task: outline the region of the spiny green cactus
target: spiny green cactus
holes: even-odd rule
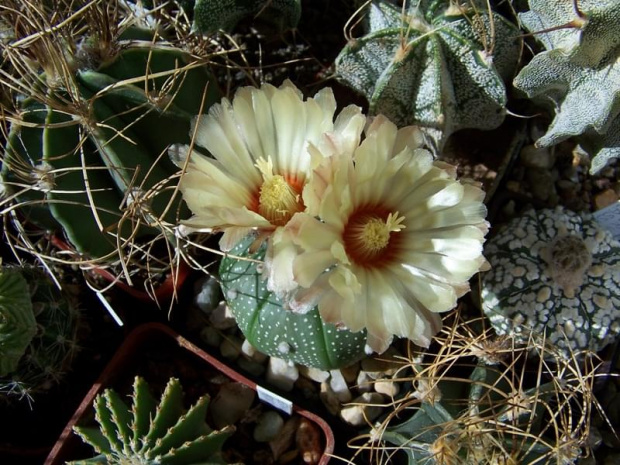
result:
[[[224,463],[221,458],[221,448],[224,442],[235,430],[234,426],[227,426],[220,430],[213,430],[206,424],[205,420],[210,399],[207,394],[202,397],[186,412],[183,405],[183,391],[179,379],[170,378],[158,405],[145,380],[136,376],[133,386],[132,404],[131,409],[113,389],[107,389],[95,399],[93,406],[99,427],[77,426],[73,429],[84,441],[92,446],[99,455],[89,459],[69,462],[74,465],[101,464],[183,465],[213,463]]]
[[[301,15],[301,0],[196,0],[194,7],[194,18],[193,29],[200,33],[209,34],[221,29],[229,32],[242,19],[251,15],[263,14],[275,18],[275,23],[281,30],[296,27]]]
[[[363,357],[366,338],[365,331],[354,333],[323,322],[316,307],[306,314],[296,314],[284,308],[282,301],[267,289],[260,271],[266,250],[266,243],[255,253],[250,253],[249,248],[256,238],[248,237],[232,249],[229,254],[223,257],[220,267],[220,279],[223,292],[241,330],[251,345],[263,353],[304,365],[327,370],[345,366]],[[233,257],[242,257],[247,259],[239,259]]]
[[[573,136],[582,136],[579,140],[593,157],[590,172],[597,173],[610,159],[620,157],[620,41],[617,31],[620,27],[620,3],[616,0],[582,0],[574,2],[562,0],[529,0],[530,11],[519,15],[522,25],[540,40],[546,51],[537,54],[528,65],[523,68],[514,81],[514,85],[525,92],[527,96],[553,105],[555,116],[547,132],[535,144],[546,148]]]
[[[36,333],[37,329],[27,282],[19,272],[2,269],[0,273],[0,377],[4,377],[16,370],[19,362]]]
[[[487,242],[484,253],[492,269],[483,275],[481,285],[482,307],[498,334],[509,334],[526,341],[532,334],[545,335],[549,342],[567,352],[589,350],[598,351],[620,335],[620,244],[588,214],[579,214],[559,208],[530,211],[512,221]]]
[[[206,91],[203,109],[219,98],[219,91],[207,67],[151,31],[130,27],[106,43],[103,31],[93,31],[78,44],[67,40],[59,25],[59,39],[47,39],[51,58],[42,65],[43,72],[33,78],[32,91],[33,97],[22,101],[19,118],[12,124],[2,163],[2,179],[5,190],[12,194],[18,209],[26,219],[47,229],[63,231],[76,250],[89,258],[116,257],[118,246],[138,238],[157,236],[161,232],[160,221],[175,224],[181,208],[170,180],[178,170],[164,153],[172,143],[188,143],[191,120],[201,109],[202,95]],[[15,61],[19,61],[21,51],[10,44],[6,48]]]
[[[59,291],[47,276],[40,270],[32,268],[3,268],[0,277],[0,316],[2,320],[0,335],[0,398],[29,400],[48,390],[60,381],[69,369],[78,349],[79,311],[72,296],[65,292]]]
[[[506,378],[495,368],[480,361],[471,373],[469,380],[455,381],[440,381],[435,389],[441,394],[441,399],[423,400],[411,418],[400,424],[387,427],[381,434],[381,439],[401,448],[406,453],[409,465],[455,464],[490,464],[547,463],[543,460],[554,451],[552,447],[536,437],[540,430],[544,402],[549,402],[554,391],[554,383],[548,383],[526,391],[515,393],[510,378]],[[530,420],[527,432],[520,428]],[[469,392],[464,395],[460,392],[469,385]]]
[[[415,124],[421,126],[432,138],[439,150],[452,132],[464,128],[493,129],[500,125],[504,118],[507,98],[504,81],[512,78],[519,52],[518,31],[510,22],[495,12],[489,12],[485,2],[464,2],[462,7],[449,0],[428,0],[400,2],[385,0],[373,0],[369,8],[367,34],[359,39],[352,39],[336,59],[336,75],[347,84],[364,95],[369,100],[371,113],[383,113],[399,125]]]

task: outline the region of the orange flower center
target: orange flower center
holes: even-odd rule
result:
[[[405,227],[402,223],[405,217],[399,217],[398,212],[388,213],[376,210],[363,210],[355,213],[350,217],[343,234],[344,246],[348,256],[356,264],[367,267],[380,267],[392,259],[396,247],[398,234]]]
[[[257,162],[257,166],[261,172],[263,178],[263,182],[259,190],[257,212],[275,226],[284,226],[295,213],[304,211],[304,206],[300,194],[296,188],[288,182],[287,178],[281,175],[273,174],[273,166],[271,160],[265,161],[261,159]]]

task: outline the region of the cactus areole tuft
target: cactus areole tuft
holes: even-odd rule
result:
[[[266,247],[264,243],[256,253],[250,253],[250,248],[255,239],[251,235],[241,242],[224,257],[220,266],[220,275],[222,290],[241,330],[250,344],[263,353],[307,366],[328,370],[346,366],[365,356],[366,331],[353,333],[345,329],[339,329],[335,325],[323,322],[316,308],[304,314],[297,314],[283,307],[282,301],[266,288],[266,284],[261,275]]]
[[[482,277],[482,308],[499,334],[513,334],[526,339],[532,334],[546,334],[547,339],[556,346],[572,351],[589,350],[598,351],[617,337],[620,331],[620,244],[589,215],[582,215],[558,208],[529,212],[511,222],[487,243],[484,253],[493,268]]]

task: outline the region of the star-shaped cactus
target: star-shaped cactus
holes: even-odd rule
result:
[[[573,136],[583,136],[580,140],[593,157],[590,172],[598,172],[610,159],[620,157],[620,61],[620,37],[617,33],[620,23],[620,3],[616,0],[581,0],[577,2],[562,0],[529,0],[530,11],[519,15],[523,26],[541,41],[546,50],[536,55],[528,65],[524,67],[514,81],[514,85],[525,92],[531,98],[540,98],[551,102],[555,111],[555,116],[546,134],[537,141],[537,145],[544,147],[551,146]]]
[[[520,48],[517,28],[500,15],[488,10],[486,5],[470,2],[464,6],[457,6],[453,2],[442,0],[407,1],[404,6],[385,0],[374,0],[369,7],[366,35],[358,39],[352,39],[336,59],[336,74],[341,80],[367,97],[373,114],[383,113],[399,125],[417,124],[430,136],[437,149],[441,148],[450,134],[462,128],[493,129],[500,125],[505,116],[506,96],[504,80],[512,78]]]

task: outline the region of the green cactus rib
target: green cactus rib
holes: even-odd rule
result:
[[[512,78],[519,52],[518,32],[515,26],[501,16],[482,7],[461,10],[447,1],[407,2],[404,9],[387,0],[375,0],[370,4],[367,35],[349,42],[336,59],[336,76],[368,98],[372,114],[384,114],[401,126],[419,124],[432,139],[439,151],[450,134],[462,128],[493,129],[500,125],[504,118],[507,99],[504,81]]]
[[[240,20],[251,15],[266,14],[271,17],[281,30],[296,27],[301,17],[301,0],[196,0],[194,7],[194,16],[193,31],[205,34],[213,33],[219,30],[231,31]]]
[[[0,376],[7,376],[16,370],[19,362],[37,331],[37,326],[32,306],[28,284],[24,277],[17,271],[2,269],[0,273]]]
[[[80,323],[80,311],[75,305],[72,296],[64,292],[59,291],[43,271],[36,268],[25,267],[3,269],[2,274],[21,274],[27,283],[26,287],[20,291],[20,303],[18,309],[20,318],[30,319],[28,309],[32,312],[35,321],[28,345],[18,363],[10,372],[0,375],[0,397],[9,401],[25,400],[29,402],[59,383],[70,369],[74,357],[79,349],[78,340],[78,331]],[[0,334],[12,331],[10,320],[3,324],[0,316]],[[0,341],[0,365],[10,360],[9,355],[3,354],[3,343]],[[0,304],[0,315],[4,314]]]
[[[202,62],[194,61],[186,52],[142,40],[130,40],[113,59],[94,69],[76,69],[71,93],[60,88],[48,91],[49,100],[44,104],[26,100],[23,106],[23,121],[37,126],[12,124],[2,168],[3,183],[16,195],[17,207],[29,221],[50,230],[62,229],[77,251],[90,258],[116,258],[118,245],[129,239],[157,236],[160,232],[158,226],[160,221],[176,224],[178,219],[190,215],[174,188],[168,185],[178,168],[168,159],[166,151],[173,143],[189,143],[191,121],[201,110],[205,111],[221,96],[214,78]],[[57,108],[56,102],[76,100],[80,111],[73,115],[70,108]],[[152,31],[142,33],[152,38]]]
[[[579,14],[571,3],[558,0],[529,0],[530,11],[518,15],[523,26],[540,40],[546,50],[537,54],[520,72],[514,80],[514,86],[525,92],[528,97],[550,105],[556,114],[547,131],[536,143],[540,147],[548,147],[574,136],[580,136],[579,140],[593,157],[590,172],[597,173],[610,159],[619,157],[618,136],[620,128],[620,40],[617,31],[620,26],[620,4],[615,0],[583,0],[578,2]]]
[[[266,243],[254,254],[249,251],[254,238],[250,235],[230,251],[230,255],[223,257],[219,270],[222,289],[239,327],[250,344],[262,353],[304,365],[325,369],[336,369],[350,364],[362,358],[365,354],[364,350],[366,338],[365,331],[353,333],[344,329],[337,329],[334,325],[323,322],[316,307],[306,314],[296,314],[283,308],[283,302],[266,288],[266,282],[262,279],[258,261],[263,261],[266,251]],[[233,257],[249,258],[250,260],[238,259]]]
[[[89,459],[70,462],[72,464],[90,464],[94,463],[109,464],[139,463],[145,465],[176,465],[221,463],[220,451],[225,441],[236,429],[231,425],[220,430],[214,431],[209,428],[205,421],[210,398],[206,395],[202,397],[186,412],[183,407],[183,392],[179,379],[170,378],[158,405],[149,390],[148,384],[140,377],[135,378],[133,388],[133,402],[131,408],[123,401],[117,393],[109,389],[97,397],[94,402],[95,418],[100,427],[77,426],[73,429],[84,441],[92,446],[98,455]]]

